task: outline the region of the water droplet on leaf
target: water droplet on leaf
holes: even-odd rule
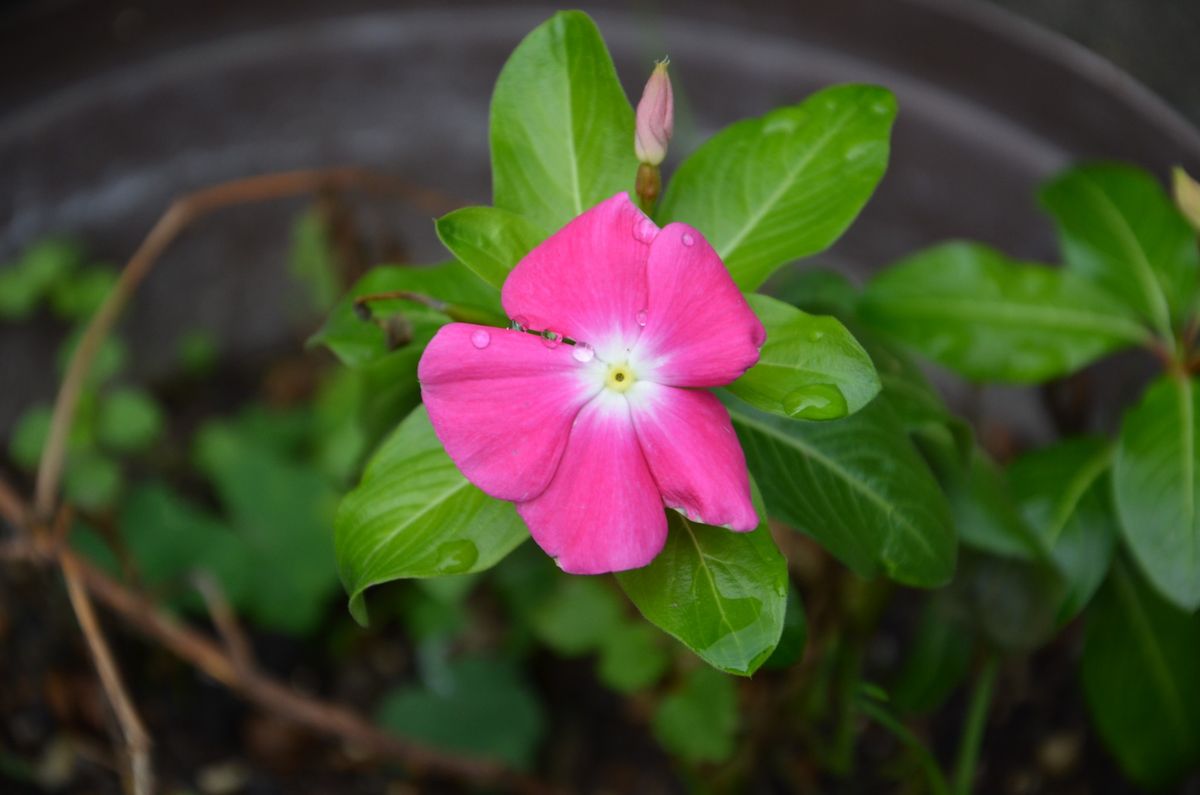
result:
[[[684,233],[681,238],[681,241],[684,246],[689,247],[693,246],[695,242],[694,236],[688,233]]]
[[[575,360],[584,363],[590,362],[594,359],[595,353],[593,348],[585,343],[577,343],[572,355]]]
[[[471,341],[474,347],[478,349],[485,349],[490,343],[491,338],[489,332],[482,329],[474,331],[471,337]]]
[[[641,327],[645,327],[647,324],[648,315],[647,317],[647,311],[644,309],[638,312],[636,316],[636,320],[637,324]]]
[[[836,386],[829,384],[811,384],[796,389],[786,395],[782,401],[784,410],[793,418],[816,420],[826,420],[839,418],[849,414],[848,405],[844,395]]]
[[[440,545],[437,550],[438,559],[436,565],[437,571],[441,574],[459,574],[467,572],[478,561],[479,551],[475,544],[466,540],[447,541]]]
[[[809,333],[808,338],[811,342],[817,342],[824,338],[824,332],[819,330],[814,330]]]

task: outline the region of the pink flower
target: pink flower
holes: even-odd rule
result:
[[[655,166],[659,165],[665,157],[673,131],[673,96],[671,83],[667,72],[669,61],[658,62],[647,83],[636,110],[635,151],[640,162]]]
[[[766,333],[712,248],[696,229],[676,222],[660,229],[621,193],[585,212],[528,254],[509,275],[501,292],[505,311],[526,329],[550,330],[577,343],[573,345],[517,330],[453,323],[442,328],[424,351],[418,373],[430,419],[448,454],[471,482],[493,497],[514,502],[538,544],[568,573],[593,574],[646,566],[660,551],[668,534],[664,505],[703,522],[746,532],[757,526],[744,457],[726,410],[707,388],[728,384],[756,363]]]

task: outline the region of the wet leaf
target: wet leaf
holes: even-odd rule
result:
[[[756,530],[742,534],[692,521],[674,510],[668,511],[669,536],[662,552],[647,567],[619,573],[617,579],[635,605],[649,621],[673,636],[711,665],[730,674],[750,675],[769,657],[779,641],[783,629],[788,589],[786,562],[777,549],[766,525],[766,513],[756,492],[756,504],[761,524]]]
[[[681,221],[694,225],[710,242],[727,265],[736,283],[744,290],[755,290],[781,265],[825,250],[844,232],[868,200],[887,167],[891,126],[896,112],[895,98],[886,89],[867,85],[841,85],[819,91],[797,105],[777,109],[762,117],[740,121],[717,133],[682,163],[670,180],[657,215],[661,221]]]
[[[843,325],[834,317],[810,315],[773,298],[751,293],[746,299],[767,330],[767,339],[761,350],[758,363],[728,387],[729,391],[759,409],[795,419],[836,419],[859,410],[875,397],[881,386],[869,355]]]
[[[494,500],[469,483],[446,454],[431,425],[424,407],[418,407],[390,436],[368,464],[361,483],[341,501],[335,520],[337,561],[350,601],[350,611],[361,624],[367,622],[363,593],[368,587],[397,579],[436,576],[484,570],[494,565],[529,535],[512,504]]]

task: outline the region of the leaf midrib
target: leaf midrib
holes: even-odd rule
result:
[[[828,470],[873,503],[897,526],[903,526],[908,534],[918,539],[931,559],[936,556],[930,543],[915,526],[904,515],[893,510],[893,506],[888,500],[823,453],[802,440],[795,437],[785,435],[773,428],[748,417],[744,414],[731,412],[734,422],[750,426],[786,445],[794,447],[823,465]]]
[[[1151,676],[1162,693],[1165,708],[1180,736],[1191,737],[1193,733],[1182,706],[1182,696],[1176,686],[1168,665],[1158,644],[1156,635],[1142,606],[1123,564],[1118,564],[1114,569],[1114,575],[1120,601],[1124,604],[1130,616],[1132,628],[1141,641],[1139,645],[1146,657]]]
[[[1011,301],[992,301],[988,302],[960,300],[949,298],[915,298],[903,296],[889,305],[888,314],[895,317],[960,320],[1010,326],[1028,326],[1033,320],[1042,328],[1050,331],[1067,330],[1103,334],[1136,343],[1144,342],[1150,336],[1139,324],[1124,318],[1060,307],[1047,307]]]
[[[794,168],[790,170],[771,195],[749,219],[732,239],[718,247],[718,256],[727,263],[730,255],[742,242],[764,219],[774,208],[774,206],[793,185],[798,176],[813,160],[832,138],[842,131],[854,114],[845,113],[835,118],[835,123],[821,136],[807,153],[796,161]],[[765,120],[760,120],[760,126],[766,124]]]
[[[1069,481],[1063,493],[1063,498],[1056,507],[1047,540],[1049,549],[1053,549],[1066,525],[1074,514],[1082,498],[1111,463],[1114,453],[1114,445],[1107,444],[1092,456],[1080,467]]]
[[[1136,235],[1123,215],[1105,191],[1090,178],[1085,176],[1081,179],[1081,183],[1096,201],[1101,212],[1109,221],[1117,235],[1127,256],[1134,264],[1138,282],[1154,314],[1154,322],[1165,335],[1170,330],[1170,310],[1160,282]]]
[[[707,557],[702,549],[687,517],[680,514],[679,517],[695,549],[699,559],[699,566],[704,572],[714,599],[722,624],[729,630],[729,634],[733,637],[739,653],[739,659],[746,659],[746,651],[739,631],[733,627],[724,608],[722,595],[716,586],[715,578],[707,561]]]

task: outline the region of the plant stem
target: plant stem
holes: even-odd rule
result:
[[[922,741],[885,709],[868,698],[860,698],[858,708],[866,715],[889,732],[915,755],[925,773],[932,795],[951,795],[949,787],[935,758]]]
[[[989,654],[976,677],[972,692],[965,723],[959,746],[954,776],[954,795],[969,795],[972,788],[991,702],[994,685],[1000,662],[998,655],[993,652]]]

